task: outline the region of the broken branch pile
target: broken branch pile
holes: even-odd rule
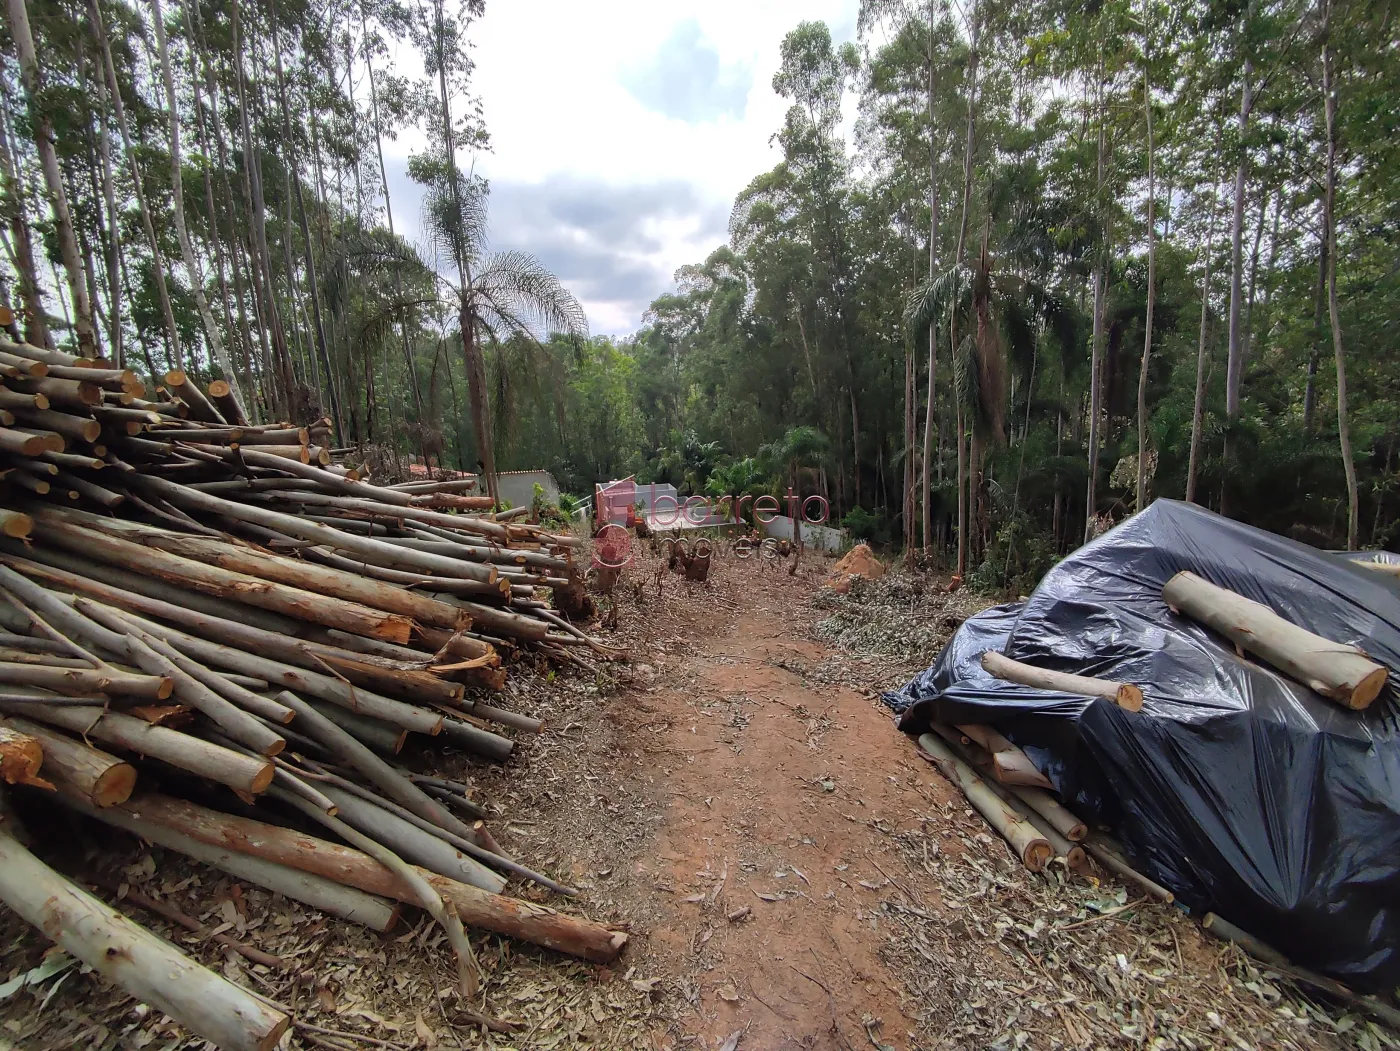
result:
[[[375,930],[391,928],[404,904],[425,910],[443,927],[457,955],[463,993],[475,990],[475,965],[463,923],[599,962],[615,960],[627,935],[502,893],[516,879],[567,895],[571,890],[503,854],[464,785],[411,773],[397,758],[410,734],[436,739],[486,760],[502,761],[542,722],[489,701],[505,684],[509,660],[533,653],[593,670],[579,650],[614,654],[551,610],[578,580],[571,551],[580,541],[489,515],[490,499],[461,493],[461,482],[377,485],[363,472],[332,461],[329,422],[250,424],[228,385],[216,380],[206,393],[181,371],[168,373],[150,401],[135,374],[64,353],[0,340],[0,774],[100,821]],[[159,1005],[223,1046],[262,1046],[282,1028],[230,997],[226,1012],[213,1000],[195,1012],[173,999]],[[70,886],[71,911],[83,918],[73,951],[80,957],[133,936]],[[49,907],[31,906],[8,863],[0,874],[0,897],[37,923]],[[147,986],[115,969],[110,977],[140,997]],[[222,792],[232,814],[178,797],[218,802]]]

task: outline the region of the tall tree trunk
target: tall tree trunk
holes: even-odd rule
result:
[[[1324,228],[1327,246],[1328,309],[1337,376],[1337,405],[1339,440],[1348,494],[1348,550],[1357,550],[1359,545],[1359,489],[1349,430],[1347,377],[1338,302],[1336,269],[1337,249],[1336,222],[1337,155],[1338,131],[1336,124],[1337,100],[1332,43],[1330,37],[1331,0],[1319,0],[1322,43],[1322,85],[1327,142],[1326,153],[1324,205]]]
[[[136,152],[133,146],[109,39],[98,0],[90,0],[93,30],[105,64],[109,96],[120,133],[144,231],[152,254],[152,268],[174,368],[184,369],[183,355],[166,280],[164,260],[145,193],[143,180]]]
[[[454,245],[459,276],[459,320],[469,397],[481,469],[485,473],[489,495],[497,506],[499,501],[484,364],[473,306],[475,297],[466,245],[458,243]],[[435,31],[440,101],[442,108],[444,145],[454,203],[459,216],[462,212],[462,188],[455,155],[455,138],[447,89],[443,0],[435,0]]]
[[[971,20],[968,71],[969,88],[963,175],[962,207],[955,252],[955,266],[961,266],[965,255],[967,233],[970,218],[976,127],[977,82],[979,60],[979,10],[975,5],[968,14]],[[958,435],[958,536],[957,575],[965,578],[967,566],[970,493],[968,489],[970,481],[966,453],[968,426],[968,407],[963,405],[961,395],[955,389],[954,398],[958,405],[957,417]],[[958,347],[956,312],[954,308],[949,315],[950,348],[956,375]]]
[[[1318,264],[1318,275],[1314,308],[1312,346],[1310,351],[1307,369],[1303,413],[1305,433],[1311,434],[1314,427],[1316,400],[1316,380],[1319,368],[1323,341],[1323,318],[1327,308],[1327,294],[1329,266],[1329,253],[1324,214],[1321,218],[1324,228],[1319,231]]]
[[[1194,502],[1201,444],[1208,361],[1207,343],[1213,240],[1215,235],[1219,198],[1218,188],[1213,188],[1212,193],[1210,218],[1206,240],[1202,251],[1204,262],[1198,342],[1196,379],[1188,469],[1185,496],[1186,502]]]
[[[916,500],[914,442],[917,389],[914,347],[911,341],[906,340],[904,359],[904,416],[902,513],[904,552],[906,562],[912,566],[914,555],[916,521],[915,516]],[[917,285],[917,263],[914,280]]]
[[[382,146],[382,133],[374,68],[370,56],[368,31],[362,8],[362,39],[364,43],[377,157],[385,203],[385,215],[391,238],[396,238],[387,173]],[[428,420],[424,410],[421,388],[410,336],[407,312],[401,314],[399,328],[404,357],[411,385],[419,432],[419,446],[425,469],[429,463],[424,435]],[[399,267],[394,267],[394,287],[396,299],[403,303],[402,277]]]
[[[1156,286],[1156,224],[1155,167],[1151,84],[1150,77],[1151,49],[1151,25],[1150,0],[1144,0],[1143,8],[1144,58],[1143,85],[1146,132],[1148,188],[1147,211],[1148,266],[1144,345],[1141,359],[1137,398],[1138,434],[1138,457],[1136,487],[1136,511],[1145,510],[1147,499],[1147,391],[1153,334],[1153,320]]]
[[[295,380],[284,328],[277,307],[273,282],[271,256],[266,234],[266,207],[262,178],[260,150],[256,147],[250,124],[248,93],[243,61],[243,48],[240,29],[240,2],[231,5],[235,83],[237,90],[243,151],[244,174],[252,207],[252,251],[257,289],[256,298],[261,300],[261,322],[269,333],[274,362],[273,405],[279,406],[283,417],[290,419],[292,415],[292,396]]]
[[[940,199],[938,139],[935,118],[936,73],[934,43],[936,5],[930,0],[928,12],[928,63],[927,98],[929,133],[930,191],[930,222],[928,279],[932,281],[937,273],[940,225]],[[934,449],[934,421],[937,397],[937,324],[930,324],[928,336],[928,394],[924,425],[921,497],[923,547],[927,553],[934,545],[931,517],[931,474]]]
[[[285,161],[290,176],[298,212],[298,221],[303,237],[308,290],[311,302],[317,353],[324,372],[338,439],[343,442],[346,437],[345,421],[334,370],[331,365],[322,316],[319,285],[295,143],[291,126],[280,43],[277,2],[273,0],[270,7],[274,64],[284,139]]]
[[[269,396],[267,388],[274,380],[266,326],[256,324],[258,339],[255,345],[248,321],[240,256],[247,260],[255,310],[258,284],[252,265],[252,252],[245,249],[243,236],[238,233],[235,200],[229,175],[230,162],[224,138],[223,107],[214,73],[199,7],[197,1],[190,6],[205,87],[210,99],[212,126],[221,189],[228,214],[228,241],[240,340],[246,359],[245,366],[251,393],[256,393],[255,403],[244,403],[257,423],[260,418],[275,416],[275,399]],[[251,195],[245,198],[244,217],[252,216]],[[246,158],[243,172],[245,189],[248,185]],[[217,224],[217,213],[211,213],[213,222]],[[259,412],[257,402],[261,402],[264,411]]]
[[[120,273],[122,254],[122,241],[112,165],[107,97],[106,74],[99,72],[95,88],[101,117],[98,140],[100,157],[102,190],[108,221],[107,249],[109,254],[107,265],[109,307],[110,311],[108,339],[111,357],[117,368],[125,368],[125,352]]]
[[[1249,154],[1246,144],[1250,119],[1254,103],[1253,64],[1248,32],[1256,11],[1258,0],[1250,0],[1244,16],[1240,37],[1245,52],[1242,70],[1241,102],[1237,117],[1238,159],[1235,177],[1231,240],[1231,278],[1228,317],[1226,396],[1227,427],[1233,427],[1238,417],[1242,370],[1243,233]],[[1229,431],[1224,441],[1221,513],[1227,513],[1229,481],[1232,465]]]
[[[87,282],[60,170],[55,144],[53,126],[42,101],[43,83],[37,53],[30,26],[25,0],[7,0],[11,32],[20,64],[21,80],[28,102],[29,116],[53,215],[60,251],[73,303],[75,331],[79,355],[91,358],[99,357]]]
[[[167,104],[170,141],[172,204],[177,237],[191,290],[202,322],[212,358],[224,375],[224,379],[231,384],[240,403],[244,401],[238,379],[205,295],[201,270],[195,255],[186,222],[183,193],[182,155],[178,107],[168,49],[160,0],[151,0],[158,55]]]
[[[0,104],[4,109],[0,116],[0,172],[3,172],[6,207],[13,242],[14,264],[18,279],[20,295],[25,316],[25,339],[29,344],[43,348],[52,346],[33,247],[25,187],[11,145],[12,127],[6,93],[0,90]]]
[[[1099,418],[1101,414],[1101,373],[1103,314],[1109,261],[1106,225],[1102,217],[1102,207],[1098,199],[1102,193],[1105,169],[1106,133],[1103,72],[1100,58],[1097,101],[1098,117],[1097,170],[1096,181],[1096,224],[1102,240],[1095,265],[1093,301],[1088,438],[1088,475],[1087,479],[1084,542],[1092,539],[1097,509],[1097,478],[1099,462]]]

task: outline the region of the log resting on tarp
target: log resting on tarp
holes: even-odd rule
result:
[[[1360,988],[1392,989],[1400,978],[1400,856],[1400,712],[1394,676],[1400,669],[1400,592],[1388,575],[1181,502],[1160,500],[1056,565],[1026,602],[990,608],[964,623],[934,666],[886,698],[907,733],[924,734],[932,721],[992,724],[1028,754],[1076,815],[1111,826],[1138,870],[1171,890],[1190,908],[1214,911],[1305,965]],[[1225,637],[1168,610],[1160,595],[1166,582],[1183,569],[1264,605],[1288,621],[1335,642],[1358,646],[1390,671],[1390,681],[1367,711],[1349,711],[1254,658],[1239,656]],[[1136,714],[1103,699],[1048,692],[995,679],[979,663],[986,649],[1040,667],[1142,685],[1146,703]]]

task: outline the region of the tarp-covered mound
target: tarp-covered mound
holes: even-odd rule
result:
[[[1182,503],[1161,500],[1060,562],[1026,602],[989,609],[964,623],[934,666],[885,700],[901,714],[900,729],[921,734],[931,721],[992,723],[1027,752],[1081,817],[1110,825],[1144,873],[1175,891],[1189,907],[1215,911],[1300,962],[1366,988],[1392,989],[1400,984],[1400,728],[1395,676],[1400,670],[1400,591],[1393,577]],[[1390,669],[1391,681],[1368,710],[1351,712],[1233,649],[1222,637],[1169,611],[1160,597],[1164,583],[1182,569],[1269,606],[1283,617],[1326,638],[1358,645]],[[1141,713],[1127,712],[1109,701],[1047,692],[995,680],[978,663],[988,648],[1033,665],[1139,684],[1146,698]]]

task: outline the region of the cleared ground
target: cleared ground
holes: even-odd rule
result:
[[[581,912],[629,926],[634,941],[616,970],[576,964],[492,937],[479,937],[487,1012],[516,1026],[513,1033],[488,1033],[460,1024],[446,945],[427,922],[382,939],[123,839],[114,869],[110,845],[75,827],[70,871],[104,869],[298,964],[299,974],[267,972],[175,933],[193,952],[298,1011],[303,1027],[288,1046],[388,1047],[808,1049],[1030,1047],[1285,1048],[1394,1046],[1383,1032],[1305,999],[1200,932],[1182,912],[1141,900],[1116,882],[1027,873],[895,727],[876,694],[918,670],[977,602],[920,578],[888,578],[840,599],[819,590],[827,562],[809,560],[796,573],[718,555],[708,585],[665,578],[658,598],[653,562],[629,568],[619,586],[617,641],[631,645],[636,659],[593,680],[542,669],[513,676],[511,703],[546,716],[549,727],[505,770],[491,770],[450,755],[418,756],[415,765],[473,779],[496,810],[496,835],[521,860],[559,875],[582,888]],[[182,1047],[183,1032],[74,970],[0,1006],[0,1036],[26,1048]],[[44,946],[9,916],[2,931],[6,972],[35,965]]]

